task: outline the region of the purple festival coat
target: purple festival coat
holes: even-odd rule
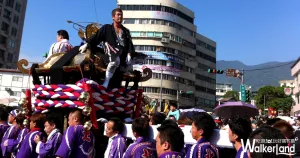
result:
[[[94,143],[95,139],[93,133],[90,131],[86,131],[83,126],[84,125],[77,125],[75,126],[69,126],[66,131],[63,138],[62,142],[57,151],[55,155],[62,158],[90,158],[94,157]]]
[[[186,158],[219,158],[219,156],[218,149],[211,144],[206,139],[202,138],[196,143],[198,144],[193,145],[188,151],[185,157]]]
[[[155,158],[157,157],[156,150],[156,146],[154,141],[149,140],[142,137],[138,137],[136,141],[129,146],[123,156],[123,158]]]
[[[42,136],[42,133],[39,128],[33,128],[35,129],[30,129],[32,130],[28,133],[26,135],[21,144],[17,153],[16,158],[26,158],[28,157],[33,158],[37,158],[38,156],[38,155],[35,150],[37,145],[34,140],[34,137],[37,135]]]
[[[7,124],[0,124],[0,142],[2,142],[2,137],[3,139],[4,134],[7,130],[9,127]],[[2,158],[2,150],[0,150],[0,158]]]
[[[45,143],[41,142],[42,141],[38,142],[38,143],[36,147],[36,153],[40,154],[39,155],[39,158],[51,158],[55,157],[55,154],[59,147],[61,143],[62,139],[62,135],[59,131],[58,129],[55,129],[48,135],[47,140]]]
[[[18,138],[19,132],[22,130],[16,126],[10,126],[4,134],[2,140],[1,144],[2,156],[6,156],[10,157],[11,155],[12,150],[8,150],[10,149],[6,146],[4,146],[4,142],[9,139],[13,139],[16,140]]]
[[[113,139],[112,142],[110,149],[107,149],[108,152],[109,150],[109,156],[107,157],[112,158],[122,158],[124,154],[124,153],[126,150],[126,142],[124,137],[120,134],[117,135],[113,137],[115,138],[111,138]]]
[[[177,152],[169,151],[171,152],[166,152],[159,156],[159,158],[182,158],[185,157],[181,154],[183,153]]]
[[[15,157],[16,157],[16,154],[24,138],[29,131],[29,129],[27,128],[23,128],[19,133],[17,139],[8,139],[8,143],[7,150],[10,152],[12,152],[12,156]]]

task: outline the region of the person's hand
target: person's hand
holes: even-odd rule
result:
[[[5,139],[4,144],[5,147],[8,146],[8,140],[6,140]]]
[[[84,53],[87,49],[88,48],[88,44],[87,43],[81,46],[80,47],[79,49],[80,53],[84,54]]]
[[[37,134],[34,138],[35,143],[37,143],[41,141],[39,134],[38,136]]]

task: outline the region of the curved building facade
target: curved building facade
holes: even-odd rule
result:
[[[216,81],[214,75],[208,73],[207,69],[216,67],[216,42],[213,41],[197,33],[197,28],[194,24],[194,13],[190,10],[178,3],[172,0],[141,0],[137,1],[127,0],[118,0],[118,6],[123,10],[124,26],[130,29],[134,45],[137,52],[144,52],[149,57],[143,66],[136,66],[136,70],[146,66],[153,70],[153,75],[151,80],[139,84],[144,89],[144,93],[151,98],[162,100],[162,104],[167,100],[174,103],[179,103],[180,108],[186,108],[195,107],[204,109],[211,111],[215,104],[215,88]]]

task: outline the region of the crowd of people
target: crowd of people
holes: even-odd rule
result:
[[[278,119],[268,119],[261,125],[254,130],[253,125],[249,118],[236,116],[228,120],[228,138],[233,145],[233,149],[220,148],[209,142],[214,132],[218,127],[213,117],[205,112],[196,113],[191,119],[181,114],[177,120],[174,116],[158,112],[150,115],[145,114],[131,122],[132,132],[135,138],[134,140],[125,137],[123,133],[125,126],[124,122],[118,118],[110,118],[105,125],[105,137],[99,132],[84,129],[83,123],[84,117],[81,110],[75,109],[70,112],[68,118],[68,126],[63,134],[61,122],[58,118],[50,114],[46,115],[41,113],[33,114],[29,119],[29,126],[24,125],[25,115],[17,109],[9,109],[6,107],[0,107],[0,123],[1,157],[32,158],[49,158],[53,157],[60,158],[85,158],[97,157],[112,158],[177,158],[208,158],[231,157],[257,158],[272,157],[290,157],[287,155],[277,155],[271,152],[252,152],[243,149],[243,142],[250,141],[257,139],[292,140],[297,134],[288,122]],[[185,144],[185,136],[181,128],[185,128],[180,125],[191,125],[190,136],[198,143],[192,144]],[[155,139],[151,139],[150,132],[151,125],[158,125],[157,132]],[[280,142],[280,146],[291,146],[292,141]],[[273,142],[267,145],[275,147],[277,143]],[[174,113],[175,108],[169,112]],[[101,139],[104,137],[108,139]]]

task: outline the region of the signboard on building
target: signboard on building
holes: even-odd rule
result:
[[[133,68],[135,70],[141,71],[145,68],[149,68],[153,71],[152,72],[156,73],[160,73],[167,74],[175,76],[180,76],[180,70],[177,69],[172,67],[157,65],[134,65]]]
[[[284,91],[285,95],[289,96],[290,95],[292,94],[292,88],[286,87],[285,86]]]
[[[176,55],[165,54],[161,52],[153,51],[142,51],[144,52],[140,52],[148,56],[148,58],[153,59],[164,60],[168,60],[180,63],[183,63],[184,65],[185,61],[183,58],[182,58],[175,56]]]

